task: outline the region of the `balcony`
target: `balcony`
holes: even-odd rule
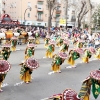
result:
[[[45,0],[38,0],[38,2],[43,2]]]
[[[37,8],[37,11],[42,12],[43,12],[43,8]]]
[[[43,19],[37,19],[37,21],[43,21]]]
[[[56,10],[56,14],[61,14],[61,10]]]
[[[55,18],[61,17],[60,16],[60,14],[56,14]]]

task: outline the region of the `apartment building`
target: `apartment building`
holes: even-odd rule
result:
[[[21,24],[32,25],[48,26],[48,9],[46,0],[2,0],[2,6],[3,4],[2,10],[3,14],[8,14],[10,15],[12,20],[16,20],[20,21]],[[58,25],[57,24],[57,20],[56,20],[59,16],[60,18],[61,13],[60,6],[61,8],[61,4],[57,5],[59,6],[59,9],[54,10],[52,18],[52,26]],[[58,4],[59,2],[59,0],[58,0]]]
[[[20,21],[21,24],[32,25],[48,26],[48,8],[46,0],[2,0],[2,13],[4,14],[8,14],[10,15],[12,20],[16,20]],[[66,18],[65,11],[65,7],[66,5],[65,0],[57,0],[57,8],[55,9],[54,10],[52,17],[52,26],[58,26],[63,25],[60,23],[60,19],[64,19]],[[68,26],[73,26],[75,25],[76,17],[75,8],[70,4],[77,4],[78,0],[69,0],[69,8],[67,18],[68,16],[67,22]],[[63,24],[64,26],[67,24]]]

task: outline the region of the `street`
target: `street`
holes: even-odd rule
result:
[[[86,64],[81,63],[81,60],[77,60],[77,67],[75,68],[68,68],[70,69],[64,68],[68,66],[69,66],[66,61],[61,66],[61,73],[57,73],[50,75],[47,74],[51,71],[51,65],[52,59],[48,59],[48,58],[43,59],[44,55],[45,57],[45,53],[46,49],[44,48],[44,44],[42,39],[41,41],[41,44],[37,45],[35,52],[35,54],[34,58],[36,58],[39,62],[40,66],[38,69],[34,70],[32,74],[32,79],[33,77],[32,83],[28,84],[23,83],[20,79],[19,77],[20,75],[20,71],[21,67],[19,65],[24,58],[24,53],[26,46],[27,45],[17,45],[17,49],[21,49],[14,52],[12,52],[10,57],[8,61],[10,62],[12,67],[10,71],[8,73],[5,79],[3,84],[7,85],[2,88],[4,91],[0,93],[0,100],[40,100],[47,97],[51,96],[54,94],[62,93],[65,89],[70,88],[74,90],[78,93],[79,93],[82,84],[82,80],[83,80],[88,76],[89,76],[90,71],[95,70],[100,68],[100,61],[96,60],[91,61],[90,63]],[[95,100],[91,92],[91,96],[90,100]],[[56,54],[59,49],[56,48]],[[100,100],[100,96],[99,96],[97,100]]]

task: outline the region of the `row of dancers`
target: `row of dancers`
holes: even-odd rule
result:
[[[91,47],[89,48],[84,48],[83,50],[82,46],[83,47],[82,45],[83,41],[77,41],[78,48],[74,48],[70,50],[69,49],[70,42],[66,38],[66,36],[62,36],[60,37],[55,41],[50,38],[50,36],[47,36],[44,40],[44,45],[46,49],[46,56],[44,57],[48,58],[52,58],[53,59],[52,62],[51,66],[52,72],[53,73],[57,73],[55,72],[61,73],[60,67],[64,62],[67,58],[67,63],[73,67],[75,67],[75,61],[80,58],[82,57],[83,62],[88,63],[89,61],[89,60],[94,53],[96,55],[94,56],[98,59],[100,59],[100,48],[95,49]],[[31,76],[33,69],[35,69],[39,67],[39,64],[37,60],[33,58],[35,53],[35,49],[36,45],[34,43],[33,45],[33,40],[35,40],[31,37],[30,37],[26,48],[25,51],[25,57],[24,61],[20,64],[19,64],[21,67],[20,75],[20,79],[24,81],[26,83],[30,83],[32,79]],[[2,46],[3,48],[0,53],[1,59],[0,61],[4,60],[8,62],[9,63],[8,61],[7,61],[10,56],[11,52],[15,50],[16,49],[17,41],[18,39],[15,37],[14,36],[11,40],[15,42],[8,42],[4,45]],[[2,85],[3,79],[4,81],[6,74],[7,76],[7,72],[5,72],[3,73],[1,69],[0,76],[1,79],[0,84],[0,91],[2,91],[1,87]],[[56,45],[60,47],[59,50],[59,52],[55,54],[53,54],[55,50],[55,47]],[[3,65],[1,61],[0,68],[5,65],[4,64]],[[11,68],[10,66],[9,69]],[[30,66],[32,67],[29,67]]]

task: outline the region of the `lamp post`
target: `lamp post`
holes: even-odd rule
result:
[[[24,15],[24,25],[26,21],[25,16],[27,10],[29,9],[31,12],[32,9],[33,8],[29,7],[25,10]]]

